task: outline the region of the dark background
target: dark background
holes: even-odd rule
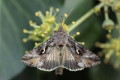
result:
[[[98,0],[0,0],[0,49],[0,80],[77,80],[120,80],[120,70],[118,69],[114,69],[111,65],[107,64],[104,64],[103,61],[104,58],[102,56],[101,59],[102,63],[101,64],[89,69],[85,69],[81,71],[73,72],[67,71],[69,70],[64,70],[64,72],[63,76],[55,76],[54,71],[50,72],[47,72],[41,71],[36,68],[28,67],[22,63],[21,62],[20,60],[26,50],[31,50],[34,46],[34,42],[32,41],[28,41],[27,43],[23,43],[22,40],[25,36],[26,38],[28,36],[21,31],[25,28],[28,29],[33,29],[29,26],[28,21],[31,20],[35,21],[39,24],[42,22],[36,17],[34,15],[35,12],[40,10],[44,13],[51,7],[60,8],[60,13],[57,15],[60,16],[64,14],[64,13],[68,13],[73,9],[66,22],[68,24],[72,23],[71,22],[76,20],[82,16],[88,11],[100,2],[96,1]],[[96,41],[105,42],[106,40],[105,35],[107,32],[102,29],[102,23],[104,19],[104,16],[102,10],[99,14],[95,14],[90,17],[70,33],[72,35],[76,33],[74,32],[80,31],[81,35],[76,37],[76,40],[81,42],[85,42],[85,47],[88,48],[97,54],[101,49],[96,48],[94,45]],[[110,12],[110,17],[114,20],[115,20],[114,15],[114,13]],[[59,21],[62,19],[58,20]]]

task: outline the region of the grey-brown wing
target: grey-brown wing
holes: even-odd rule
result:
[[[63,67],[71,71],[73,71],[82,70],[83,68],[84,67],[79,67],[78,64],[80,60],[81,59],[77,60],[75,56],[78,56],[72,53],[71,52],[68,47],[64,46],[61,52],[62,54],[62,67]]]
[[[46,57],[43,59],[42,58],[39,60],[43,62],[43,65],[41,66],[36,67],[41,70],[47,71],[51,71],[59,67],[60,65],[60,55],[59,57],[60,51],[55,47],[51,47],[45,52],[47,53],[42,55]]]
[[[47,42],[44,43],[41,45],[32,50],[23,56],[22,61],[23,62],[30,66],[35,67],[36,67],[41,70],[47,71],[51,71],[55,69],[60,66],[60,65],[59,50],[55,47],[54,46],[50,46],[49,43],[48,45]]]
[[[62,50],[63,57],[62,62],[62,66],[72,71],[82,70],[82,69],[94,66],[95,65],[100,63],[100,61],[99,57],[90,51],[82,47],[81,45],[71,38],[69,38],[68,43]]]
[[[39,53],[35,50],[37,49],[34,49],[32,50],[27,53],[22,57],[21,61],[29,66],[36,67],[39,65],[40,66],[43,64],[38,61],[40,60]]]

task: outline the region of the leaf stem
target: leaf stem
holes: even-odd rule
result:
[[[74,24],[69,28],[69,32],[70,32],[74,29],[84,21],[89,17],[97,11],[94,10],[100,10],[103,6],[104,4],[103,3],[99,3],[99,4],[95,6],[95,7],[90,10],[84,15],[75,22],[75,24]]]

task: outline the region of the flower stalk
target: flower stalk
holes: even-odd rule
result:
[[[90,10],[84,15],[76,21],[74,25],[73,25],[69,28],[69,32],[70,32],[83,22],[93,14],[100,11],[100,10],[103,6],[104,4],[103,3],[99,3],[99,4],[95,6],[95,7]]]

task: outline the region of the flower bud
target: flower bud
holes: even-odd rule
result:
[[[111,38],[111,34],[106,34],[106,38]]]
[[[80,35],[80,32],[76,32],[76,35]]]
[[[27,33],[28,31],[29,30],[23,29],[23,33]]]
[[[28,41],[27,38],[23,38],[23,40],[22,40],[24,43]]]
[[[56,12],[59,12],[59,8],[56,8]]]
[[[85,42],[78,42],[80,43],[78,44],[85,45]]]
[[[109,31],[110,33],[111,31],[114,27],[114,22],[110,19],[108,19],[104,21],[102,25],[104,29]]]

